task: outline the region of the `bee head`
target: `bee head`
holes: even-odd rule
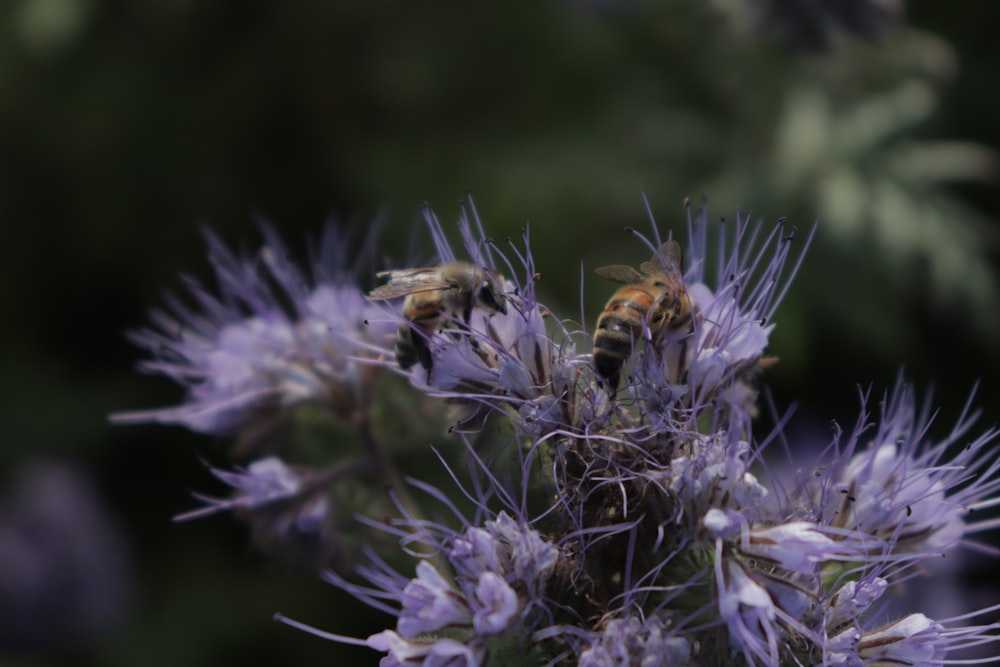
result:
[[[506,314],[506,298],[503,293],[502,285],[503,281],[501,277],[490,272],[486,272],[483,280],[480,284],[476,296],[477,305],[479,306],[502,314]]]

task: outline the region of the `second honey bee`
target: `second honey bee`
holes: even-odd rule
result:
[[[405,297],[402,310],[405,321],[398,329],[394,349],[398,363],[406,371],[418,362],[428,371],[432,368],[432,356],[428,341],[446,317],[468,325],[474,308],[479,308],[491,313],[506,313],[506,297],[503,290],[504,280],[500,274],[465,262],[454,262],[435,267],[394,270],[380,272],[375,276],[383,283],[367,295],[370,300],[384,300]]]
[[[601,267],[595,270],[599,276],[625,284],[610,299],[597,320],[592,357],[594,367],[598,374],[607,380],[612,390],[618,387],[622,368],[635,347],[645,325],[649,328],[654,342],[660,340],[665,333],[682,331],[692,326],[693,304],[684,286],[682,274],[682,253],[680,245],[675,240],[669,240],[660,246],[650,260],[640,265],[641,272],[628,265],[614,265]]]

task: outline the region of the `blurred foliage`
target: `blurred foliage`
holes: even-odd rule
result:
[[[916,381],[938,380],[940,401],[954,409],[974,379],[983,377],[980,405],[995,406],[1000,395],[997,302],[997,89],[992,84],[998,52],[988,29],[1000,16],[1000,5],[909,2],[897,23],[874,15],[864,39],[847,33],[843,16],[822,30],[774,18],[777,2],[528,1],[494,4],[139,0],[13,0],[0,6],[0,218],[3,222],[0,300],[5,317],[0,408],[6,426],[0,464],[5,485],[23,461],[35,456],[74,458],[91,470],[129,540],[136,571],[135,611],[119,630],[87,641],[0,657],[5,665],[323,664],[336,655],[374,665],[375,654],[328,644],[270,622],[274,610],[330,629],[365,634],[379,621],[307,572],[287,573],[249,550],[246,533],[222,516],[175,527],[169,517],[192,506],[187,493],[210,484],[198,454],[211,456],[214,443],[167,427],[108,428],[107,412],[176,403],[179,392],[166,382],[133,376],[137,354],[122,339],[181,272],[208,275],[198,225],[209,224],[228,240],[256,245],[253,215],[271,218],[294,248],[331,213],[362,224],[380,215],[387,220],[386,257],[427,257],[429,242],[415,223],[420,201],[429,201],[446,221],[457,214],[456,200],[471,187],[490,233],[502,240],[530,221],[543,301],[563,316],[593,318],[614,288],[590,277],[593,266],[646,259],[623,226],[646,228],[643,188],[661,225],[680,231],[682,198],[707,196],[714,213],[731,215],[738,206],[805,228],[822,219],[810,255],[779,316],[773,345],[783,362],[767,375],[779,406],[800,398],[820,418],[853,419],[855,383],[888,385],[901,363]],[[860,13],[880,3],[849,2]]]

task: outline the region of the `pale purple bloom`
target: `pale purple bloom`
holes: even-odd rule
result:
[[[703,210],[694,218],[688,209],[688,241],[684,258],[684,283],[694,311],[690,329],[670,332],[653,345],[642,345],[633,355],[633,378],[624,388],[626,393],[649,408],[651,428],[663,428],[657,417],[664,418],[682,410],[693,418],[710,406],[725,407],[735,419],[749,416],[756,398],[756,392],[747,380],[759,366],[771,363],[765,356],[768,339],[774,328],[772,318],[801,262],[801,252],[789,270],[787,265],[792,258],[794,229],[788,230],[783,220],[764,235],[761,225],[752,224],[749,215],[737,214],[735,223],[725,222],[719,235],[715,277],[705,275],[709,240],[707,211]],[[660,232],[654,229],[654,239],[644,241],[651,252],[660,245]]]
[[[488,570],[480,576],[473,596],[469,601],[474,614],[474,625],[477,635],[484,636],[500,633],[507,629],[520,610],[520,604],[517,593],[500,574]]]
[[[412,638],[424,633],[436,631],[448,626],[467,626],[473,622],[467,602],[461,593],[455,590],[441,575],[435,567],[423,560],[416,567],[417,576],[403,589],[402,607],[397,628],[402,636]]]
[[[338,549],[335,533],[334,507],[329,491],[329,485],[363,466],[357,461],[345,461],[327,471],[317,471],[310,467],[290,466],[277,457],[266,457],[234,470],[208,468],[215,477],[232,488],[234,492],[228,497],[216,497],[195,493],[195,497],[205,503],[203,507],[178,515],[174,520],[183,521],[199,518],[225,511],[233,511],[250,525],[254,542],[266,551],[279,551],[307,563],[330,556]]]
[[[585,362],[575,354],[575,345],[568,331],[560,327],[560,339],[555,341],[546,326],[548,309],[537,301],[535,291],[536,274],[527,229],[523,235],[524,250],[519,250],[513,242],[509,242],[509,253],[514,256],[513,262],[487,239],[474,205],[470,200],[463,204],[458,224],[467,258],[476,265],[505,274],[507,313],[496,313],[473,307],[468,322],[447,322],[428,341],[433,362],[431,368],[414,367],[410,371],[411,380],[416,386],[441,397],[459,399],[493,409],[515,408],[520,414],[522,428],[538,437],[569,422],[577,368]],[[426,208],[424,215],[442,263],[456,261],[456,256],[436,215]],[[399,312],[388,321],[397,326],[408,324]]]
[[[254,256],[234,256],[214,234],[205,233],[220,295],[216,296],[192,278],[185,281],[197,306],[193,308],[174,296],[167,296],[168,311],[154,310],[151,315],[153,327],[131,332],[130,339],[153,355],[139,367],[145,372],[166,375],[187,389],[187,401],[175,407],[115,414],[112,419],[119,423],[150,421],[179,424],[203,433],[231,434],[250,429],[301,403],[317,403],[339,414],[349,413],[371,382],[372,367],[359,362],[358,357],[384,355],[392,332],[376,322],[381,311],[365,299],[361,288],[349,277],[345,241],[329,226],[322,256],[315,259],[310,282],[292,262],[276,233],[270,227],[262,226],[267,243]]]
[[[660,665],[668,665],[680,667],[698,665],[696,645],[682,635],[677,635],[656,616],[643,621],[633,616],[609,621],[590,646],[580,653],[578,667],[654,667]]]
[[[416,389],[467,411],[454,430],[465,445],[463,470],[439,454],[455,487],[450,492],[411,479],[411,484],[442,505],[451,517],[429,519],[398,502],[401,518],[365,522],[398,537],[407,552],[420,558],[414,574],[369,550],[358,570],[364,584],[330,571],[325,579],[394,618],[394,628],[362,640],[333,635],[334,641],[360,642],[385,653],[382,665],[572,664],[623,667],[663,665],[941,665],[953,652],[998,640],[996,627],[968,624],[987,610],[941,620],[910,609],[887,620],[884,593],[918,582],[924,564],[997,524],[988,517],[969,523],[970,511],[997,505],[1000,471],[993,430],[967,438],[975,415],[966,410],[951,433],[937,442],[928,437],[930,410],[917,410],[910,390],[901,386],[887,396],[877,421],[862,413],[855,427],[790,475],[781,475],[764,460],[768,445],[783,436],[784,419],[771,434],[754,433],[758,371],[774,362],[766,352],[775,312],[801,259],[793,230],[783,221],[768,230],[740,214],[715,237],[716,255],[708,257],[708,214],[689,215],[682,281],[693,310],[689,326],[654,336],[648,321],[624,364],[624,386],[612,388],[577,348],[590,337],[536,302],[536,270],[526,235],[504,252],[488,240],[470,199],[458,220],[465,252],[453,251],[436,216],[424,210],[440,262],[466,261],[504,274],[506,312],[474,307],[459,321],[446,318],[426,339],[430,363],[399,369],[385,347],[394,330],[411,325],[394,305],[367,305],[348,283],[287,290],[298,308],[296,318],[265,317],[263,308],[217,328],[225,350],[210,366],[233,387],[255,387],[263,368],[279,405],[311,401],[331,386],[346,393],[331,404],[350,405],[351,387],[365,385],[364,369],[396,368]],[[314,485],[299,471],[267,459],[241,473],[218,474],[239,493],[202,511],[237,508],[257,511],[311,495]],[[335,329],[353,346],[354,355],[341,359],[327,346]],[[373,321],[388,338],[373,337],[356,319],[370,306],[378,309]],[[477,444],[480,434],[508,436],[488,454]],[[347,311],[346,330],[327,318],[335,311]],[[663,236],[655,226],[646,249],[660,248]],[[302,356],[282,356],[281,349],[306,350]]]
[[[768,664],[778,664],[779,629],[777,623],[778,609],[767,589],[752,576],[738,560],[723,554],[721,543],[716,547],[715,584],[717,588],[719,617],[728,626],[729,638],[734,647],[744,654],[749,664],[754,664],[758,661]]]
[[[493,533],[483,528],[471,527],[462,534],[456,536],[452,542],[448,554],[448,559],[455,569],[457,577],[467,580],[476,580],[483,572],[490,571],[498,573],[502,571],[501,559],[505,557]]]
[[[558,554],[556,547],[544,541],[536,531],[502,513],[484,523],[484,528],[470,527],[462,532],[454,532],[442,525],[419,524],[411,527],[417,530],[413,537],[436,550],[456,573],[454,581],[446,579],[436,567],[425,561],[418,563],[416,579],[407,579],[373,556],[371,564],[358,569],[372,586],[357,585],[332,572],[327,573],[326,579],[375,607],[397,615],[396,632],[381,633],[378,646],[388,646],[389,658],[404,664],[437,665],[443,650],[450,657],[455,650],[456,659],[484,660],[497,637],[513,632],[523,632],[541,623],[545,602],[545,588]],[[441,645],[427,635],[448,631],[450,637],[463,637],[461,652],[452,639]]]
[[[296,472],[277,457],[267,457],[250,463],[245,469],[233,471],[209,468],[213,475],[237,491],[233,498],[219,499],[197,494],[196,496],[208,505],[204,508],[180,515],[176,520],[185,520],[223,511],[238,509],[253,509],[295,497],[303,491],[304,481],[301,472]]]
[[[750,464],[750,445],[744,440],[730,441],[727,433],[719,432],[706,436],[692,433],[692,447],[671,459],[662,472],[663,485],[678,497],[691,511],[700,516],[711,508],[750,510],[762,503],[768,495],[768,491],[749,470]]]
[[[748,531],[738,549],[744,555],[771,561],[788,571],[803,574],[813,574],[818,566],[826,562],[864,560],[866,543],[826,531],[818,525],[802,521],[797,521]],[[869,548],[876,548],[876,542],[872,540]]]
[[[933,555],[954,548],[972,526],[966,524],[965,517],[976,503],[992,498],[1000,485],[997,474],[1000,467],[995,442],[997,431],[992,429],[971,440],[964,440],[977,415],[965,411],[949,434],[939,442],[931,442],[926,435],[932,416],[926,406],[919,412],[911,388],[900,384],[882,400],[883,409],[874,433],[869,433],[869,416],[863,413],[850,434],[835,443],[834,456],[821,475],[804,478],[790,500],[807,509],[823,523],[892,541],[896,550]],[[968,444],[953,453],[955,445],[964,442]]]
[[[509,582],[516,583],[530,593],[536,593],[543,583],[554,566],[559,555],[559,551],[551,542],[544,539],[538,531],[501,512],[496,518],[485,523],[487,530],[496,538],[500,557],[500,572]]]
[[[828,628],[836,629],[853,622],[868,610],[876,600],[880,598],[889,586],[887,580],[882,577],[877,576],[856,580],[849,580],[831,597],[826,614],[825,622]]]
[[[848,665],[879,664],[926,666],[943,665],[949,642],[943,626],[922,614],[912,614],[881,628],[862,633],[852,628],[831,639],[831,646],[844,646],[843,652],[834,651],[830,658],[831,663]]]
[[[471,645],[447,638],[422,640],[406,639],[389,629],[368,638],[367,643],[373,649],[388,653],[379,665],[383,667],[478,667],[485,664],[486,652],[484,647]]]

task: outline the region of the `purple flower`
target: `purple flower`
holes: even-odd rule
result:
[[[918,413],[911,388],[899,383],[883,400],[881,418],[870,435],[869,414],[863,413],[847,437],[835,443],[832,460],[821,475],[804,478],[789,499],[829,525],[892,541],[895,550],[929,555],[942,553],[955,547],[966,533],[977,531],[977,524],[967,524],[965,518],[976,505],[994,497],[1000,484],[995,429],[991,429],[970,440],[959,451],[952,451],[962,442],[977,417],[967,407],[949,434],[939,442],[930,442],[926,436],[932,417],[926,407]],[[860,447],[863,438],[867,439],[865,447]]]
[[[835,561],[856,561],[865,559],[867,548],[875,549],[875,540],[865,541],[864,536],[856,537],[850,534],[839,534],[825,530],[820,526],[805,521],[796,521],[748,531],[739,548],[740,553],[746,556],[771,561],[787,571],[803,574],[815,573],[819,565]]]
[[[314,402],[340,415],[349,414],[370,388],[373,365],[361,363],[358,358],[388,354],[384,346],[392,338],[389,328],[368,325],[369,318],[377,322],[380,311],[365,299],[360,288],[347,276],[345,240],[328,226],[324,255],[314,261],[312,286],[293,263],[275,231],[264,224],[263,231],[267,244],[254,256],[235,257],[214,234],[205,233],[220,295],[216,296],[192,278],[185,281],[198,307],[194,310],[172,295],[166,301],[171,312],[156,309],[152,314],[153,327],[131,332],[131,340],[154,356],[140,365],[143,371],[168,376],[186,389],[188,398],[181,406],[115,414],[111,420],[120,423],[151,421],[179,424],[203,433],[230,434],[249,431],[296,405]]]
[[[994,430],[968,437],[975,415],[966,409],[952,432],[938,442],[928,438],[929,409],[916,410],[910,391],[901,385],[886,397],[878,420],[865,414],[809,465],[793,462],[794,475],[781,475],[766,462],[768,444],[782,437],[785,420],[771,433],[755,434],[756,372],[774,361],[766,354],[774,313],[801,261],[785,221],[767,231],[742,214],[716,238],[717,252],[709,257],[707,214],[689,215],[681,293],[692,314],[671,331],[657,331],[651,304],[624,360],[624,386],[613,388],[606,358],[596,370],[573,342],[589,339],[537,302],[529,235],[503,253],[487,239],[471,199],[463,205],[459,226],[465,253],[453,251],[436,216],[424,211],[441,263],[462,260],[502,274],[504,308],[470,306],[459,315],[429,311],[422,363],[398,369],[385,349],[394,331],[418,333],[400,309],[380,303],[378,320],[389,338],[378,338],[357,322],[367,307],[350,285],[306,287],[271,267],[268,274],[297,306],[295,317],[274,317],[263,307],[218,325],[218,377],[235,387],[267,387],[268,400],[240,403],[240,417],[265,408],[314,401],[340,410],[366,381],[364,371],[394,367],[417,390],[467,411],[455,430],[465,446],[463,469],[439,454],[454,487],[449,492],[412,479],[410,483],[446,509],[445,517],[418,515],[397,494],[399,518],[364,522],[399,538],[405,551],[420,558],[413,574],[370,550],[357,571],[363,584],[331,570],[324,578],[394,619],[394,627],[364,640],[328,635],[337,642],[362,643],[385,653],[382,665],[572,664],[625,666],[666,664],[785,665],[945,664],[957,650],[999,640],[995,626],[969,624],[988,609],[940,620],[908,608],[887,623],[883,595],[916,582],[925,563],[997,524],[970,512],[997,504],[1000,474]],[[257,513],[315,496],[312,476],[267,458],[238,473],[215,473],[238,491],[232,500],[211,500],[200,514],[229,508]],[[342,359],[326,349],[327,333],[337,327],[354,352]],[[335,309],[354,313],[338,325],[322,319]],[[665,247],[655,224],[648,250]],[[503,440],[489,451],[480,446],[481,435]],[[248,305],[255,290],[233,290]],[[321,398],[334,386],[348,398]],[[602,275],[634,275],[621,267]],[[305,350],[288,358],[279,349]],[[255,277],[253,266],[234,263]]]
[[[402,607],[397,628],[403,637],[413,638],[423,633],[432,632],[450,626],[468,626],[473,622],[467,602],[460,592],[454,590],[435,568],[424,560],[417,565],[417,577],[409,582],[403,591]]]
[[[663,665],[692,666],[700,664],[697,658],[697,644],[682,635],[676,634],[656,616],[643,620],[632,616],[627,618],[610,620],[589,646],[580,653],[578,667],[622,667]]]
[[[830,639],[829,664],[861,665],[866,664],[943,665],[949,642],[944,627],[922,614],[912,614],[881,628],[867,632],[850,629]]]
[[[206,507],[179,516],[175,519],[181,521],[223,511],[237,509],[253,509],[295,497],[301,493],[305,484],[302,475],[294,471],[277,457],[268,457],[251,463],[246,469],[233,472],[211,468],[212,474],[222,481],[238,491],[235,497],[227,499],[219,499],[198,495],[197,497],[207,503]]]
[[[688,243],[685,256],[684,284],[694,311],[689,331],[676,331],[662,337],[652,345],[645,345],[633,353],[633,379],[624,387],[627,393],[655,413],[671,416],[679,409],[688,411],[694,417],[707,407],[724,407],[737,417],[751,412],[757,394],[745,380],[757,368],[774,362],[764,356],[769,336],[774,327],[772,318],[801,262],[802,253],[811,240],[811,232],[790,271],[786,266],[791,257],[795,229],[788,231],[784,219],[767,234],[762,234],[762,226],[752,224],[749,215],[737,214],[735,223],[725,222],[717,243],[716,274],[710,281],[706,275],[708,256],[708,213],[704,208],[693,218],[688,207]],[[661,244],[659,231],[654,228],[654,241],[643,238],[651,252]],[[732,224],[732,238],[726,233]]]
[[[479,528],[471,526],[458,533],[444,526],[423,521],[409,526],[416,531],[411,536],[434,550],[456,574],[453,582],[448,581],[437,568],[424,560],[417,565],[417,578],[407,579],[376,558],[358,570],[372,585],[357,585],[332,572],[326,574],[327,580],[373,606],[398,616],[395,632],[381,633],[378,645],[389,651],[389,658],[404,664],[438,664],[434,662],[404,662],[408,659],[432,660],[431,655],[442,650],[456,651],[462,660],[479,660],[501,649],[506,635],[527,635],[545,618],[541,614],[547,603],[545,588],[558,554],[556,547],[542,539],[538,532],[502,513]],[[436,632],[448,632],[449,642],[437,648],[426,636]],[[460,652],[457,647],[459,641],[466,648]]]
[[[330,493],[331,485],[365,468],[362,460],[345,460],[324,471],[304,466],[289,466],[277,457],[267,457],[232,471],[210,468],[211,474],[235,490],[230,497],[218,498],[201,494],[193,494],[206,505],[178,516],[174,520],[183,521],[199,518],[225,511],[233,511],[250,525],[255,543],[265,551],[280,552],[299,561],[310,563],[332,557],[339,548],[335,525],[334,507]]]
[[[477,527],[470,527],[462,534],[455,536],[451,543],[448,555],[449,560],[455,569],[457,577],[467,580],[475,580],[484,572],[488,571],[498,573],[502,571],[503,566],[500,562],[506,557],[494,534],[486,529]]]
[[[486,650],[480,646],[473,646],[447,638],[424,640],[406,639],[390,629],[368,637],[367,644],[374,649],[388,654],[379,664],[383,667],[478,667],[486,662]]]
[[[748,664],[754,664],[758,661],[768,664],[778,664],[778,645],[780,634],[778,623],[778,608],[766,588],[736,559],[724,556],[718,548],[715,569],[719,616],[728,628],[729,639],[734,648],[742,652],[746,658]]]
[[[510,251],[516,258],[512,261],[486,238],[476,209],[470,198],[462,207],[458,225],[467,255],[475,265],[508,273],[505,279],[505,297],[510,305],[503,314],[484,308],[472,308],[468,322],[447,322],[427,340],[433,365],[429,368],[413,367],[409,374],[414,385],[434,395],[478,406],[488,410],[516,410],[521,416],[520,423],[525,430],[538,436],[564,425],[571,420],[569,413],[576,384],[577,370],[585,361],[575,355],[575,346],[569,332],[562,328],[559,342],[553,339],[546,327],[549,310],[537,301],[535,291],[536,272],[526,229],[523,234],[524,251],[510,243]],[[447,242],[441,223],[431,209],[425,209],[424,217],[433,237],[441,263],[455,262],[457,255]],[[400,311],[391,324],[404,327],[410,325]]]
[[[558,549],[548,541],[544,539],[538,531],[501,512],[496,518],[485,523],[486,530],[494,536],[499,564],[499,573],[507,580],[532,593],[537,593],[554,566],[559,555]]]
[[[474,625],[477,635],[484,636],[501,633],[509,627],[519,612],[521,604],[515,591],[500,574],[490,571],[486,571],[479,577],[474,594],[470,601],[470,605],[474,613]]]

